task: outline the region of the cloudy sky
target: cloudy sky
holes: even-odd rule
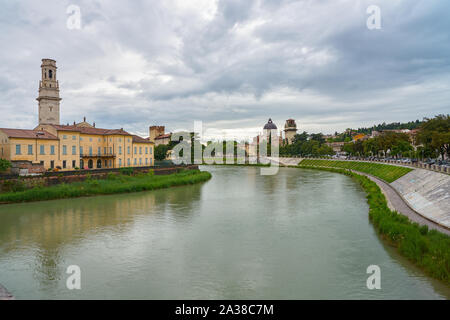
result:
[[[294,118],[301,130],[329,133],[351,127],[369,126],[383,122],[408,121],[450,112],[450,3],[445,0],[372,0],[368,1],[358,0],[198,0],[130,1],[82,0],[64,1],[36,0],[22,1],[0,0],[0,58],[0,127],[33,128],[37,122],[37,98],[41,58],[57,59],[62,101],[61,118],[62,123],[80,121],[85,116],[99,127],[124,128],[130,132],[147,135],[149,125],[165,125],[168,130],[192,129],[194,121],[202,121],[209,137],[222,135],[244,137],[257,134],[270,116],[280,129],[287,118]],[[381,8],[381,29],[368,30],[366,8],[374,4]],[[68,9],[70,5],[79,6],[81,14],[81,29],[72,29],[74,13]]]

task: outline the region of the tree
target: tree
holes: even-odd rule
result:
[[[12,166],[10,161],[4,159],[0,159],[0,172],[4,172]]]
[[[419,142],[423,144],[425,149],[427,153],[432,154],[436,152],[440,154],[443,159],[445,155],[450,158],[450,115],[439,115],[432,119],[428,119],[421,125],[420,130],[417,136]]]
[[[305,130],[304,132],[300,134],[296,134],[293,139],[293,143],[302,142],[304,142],[308,140],[308,134]]]
[[[317,133],[319,134],[311,134],[311,140],[313,140],[318,141],[320,145],[321,145],[326,142],[324,138],[322,133]]]
[[[166,159],[168,150],[169,150],[169,146],[167,145],[162,145],[162,144],[155,147],[154,154],[155,160],[160,161]]]

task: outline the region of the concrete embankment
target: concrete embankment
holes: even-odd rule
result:
[[[14,300],[14,296],[10,293],[0,284],[0,300]]]
[[[416,169],[398,179],[391,184],[409,204],[411,208],[425,217],[445,227],[450,229],[450,175],[444,174],[422,169]]]

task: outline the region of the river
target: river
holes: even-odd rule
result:
[[[0,282],[19,299],[450,299],[450,287],[428,277],[381,240],[368,218],[368,207],[363,190],[349,177],[335,173],[303,169],[281,168],[278,174],[273,176],[261,176],[258,167],[204,166],[201,170],[209,170],[214,177],[206,183],[148,192],[0,206]],[[75,264],[81,269],[81,290],[70,290],[66,288],[67,267]],[[369,290],[366,285],[367,269],[371,265],[378,265],[381,271],[381,290]]]

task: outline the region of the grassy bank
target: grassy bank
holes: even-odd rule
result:
[[[344,169],[334,168],[320,168],[316,166],[305,166],[303,165],[299,167],[305,168],[316,169],[342,173],[350,176],[356,180],[363,188],[366,192],[369,206],[369,218],[372,222],[381,236],[398,249],[400,253],[425,271],[428,275],[443,281],[450,286],[450,237],[435,230],[428,230],[428,226],[421,226],[416,223],[412,223],[408,218],[389,209],[386,199],[377,184],[368,178]]]
[[[212,175],[208,172],[203,172],[191,170],[187,170],[176,174],[156,176],[152,174],[139,174],[134,176],[110,174],[107,179],[101,180],[88,179],[86,181],[69,184],[64,184],[48,187],[39,187],[20,192],[12,192],[0,194],[0,204],[37,201],[82,197],[87,196],[135,192],[151,190],[183,185],[193,184],[209,180]]]
[[[378,163],[361,162],[353,161],[320,160],[309,159],[305,159],[300,162],[299,166],[317,166],[339,168],[345,169],[349,169],[366,173],[377,177],[389,183],[394,181],[406,174],[413,170],[412,169],[404,167],[390,165]]]

